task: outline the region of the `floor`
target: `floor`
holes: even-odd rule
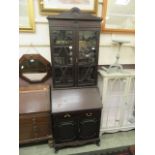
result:
[[[121,132],[110,134],[103,134],[101,138],[101,143],[99,147],[94,144],[91,144],[83,146],[70,148],[67,148],[59,150],[56,154],[59,155],[75,155],[79,153],[85,152],[89,152],[97,150],[104,150],[128,146],[130,145],[134,145],[135,143],[135,131],[133,130],[131,131],[125,132]],[[46,144],[40,144],[36,145],[23,147],[20,147],[19,151],[19,155],[55,155],[54,150],[54,148],[48,148],[50,147]]]

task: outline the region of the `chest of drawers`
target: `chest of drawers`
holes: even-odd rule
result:
[[[50,90],[48,86],[44,85],[40,85],[38,86],[34,86],[20,87],[20,93],[19,100],[20,98],[19,104],[20,102],[19,109],[20,107],[19,126],[19,138],[20,144],[32,143],[33,142],[38,142],[52,139],[51,130],[51,123],[50,104]]]

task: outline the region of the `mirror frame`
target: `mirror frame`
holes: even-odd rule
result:
[[[27,0],[28,5],[27,3],[27,5],[28,9],[27,7],[28,11],[28,15],[27,15],[29,19],[29,26],[28,27],[26,26],[21,26],[23,27],[19,26],[19,31],[22,32],[35,32],[35,26],[34,11],[34,4],[33,0]],[[20,13],[19,11],[19,15],[20,17]]]
[[[26,81],[30,83],[38,83],[46,81],[50,76],[51,78],[51,74],[52,68],[50,62],[45,59],[42,55],[38,54],[24,54],[19,60],[19,66],[20,68],[20,64],[24,61],[29,61],[31,59],[39,60],[41,62],[45,65],[46,65],[47,72],[47,76],[46,74],[41,80],[34,81],[29,79],[22,75],[22,73],[19,67],[19,74],[20,78],[25,80]],[[31,71],[30,73],[32,73]]]
[[[135,29],[117,29],[107,28],[105,27],[106,23],[106,17],[108,2],[108,0],[103,0],[102,9],[102,20],[103,18],[101,28],[102,28],[102,32],[113,33],[113,32],[120,33],[128,33],[131,34],[129,33],[134,34],[135,33]]]

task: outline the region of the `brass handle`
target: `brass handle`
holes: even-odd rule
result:
[[[64,118],[67,118],[68,116],[68,118],[72,116],[70,114],[66,114],[65,113]]]
[[[90,113],[86,113],[86,116],[90,117],[91,116],[94,114]]]

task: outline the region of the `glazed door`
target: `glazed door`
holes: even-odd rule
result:
[[[77,84],[78,86],[89,85],[95,85],[97,80],[97,69],[98,49],[99,36],[99,32],[94,30],[80,30],[82,31],[78,31],[78,38],[77,63],[77,77],[78,75]]]
[[[75,80],[74,62],[74,31],[70,30],[53,30],[51,35],[52,53],[53,76],[53,81],[54,87],[71,87],[75,85]]]

